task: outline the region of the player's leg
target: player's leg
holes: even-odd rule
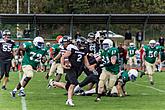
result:
[[[154,69],[153,65],[145,61],[146,69],[147,73],[145,74],[147,74],[151,85],[153,85],[154,84],[153,79],[153,74],[155,67]]]
[[[61,78],[62,74],[63,76],[64,71],[62,66],[59,62],[57,65],[57,72],[56,70],[57,73],[55,79],[56,82],[59,82]]]
[[[9,62],[6,62],[5,64],[5,68],[4,66],[5,71],[3,72],[5,72],[5,76],[3,82],[2,89],[5,90],[6,90],[6,86],[8,81],[9,75],[11,64],[10,60]]]
[[[108,93],[107,95],[110,96],[112,88],[113,88],[115,84],[118,77],[118,75],[113,75],[115,74],[110,73],[109,83],[108,87],[109,85],[108,90],[109,88]]]
[[[5,72],[5,71],[4,67],[5,69],[5,65],[4,62],[0,62],[0,82],[3,77]]]
[[[73,101],[72,103],[72,99],[74,91],[75,86],[78,84],[77,75],[76,77],[76,72],[72,69],[68,70],[66,72],[67,74],[66,75],[68,82],[69,80],[70,85],[68,91],[68,98],[66,102],[66,104],[71,105],[69,106],[74,106]]]
[[[45,78],[48,79],[51,75],[52,77],[52,73],[53,75],[54,73],[55,72],[57,67],[56,62],[53,62],[48,73],[46,74]]]
[[[102,71],[102,72],[99,79],[98,88],[98,93],[97,97],[95,101],[100,101],[100,99],[104,90],[104,86],[106,81],[107,81],[108,77],[109,77],[106,70],[105,71],[105,67]]]
[[[134,61],[135,67],[137,66],[137,61],[136,56],[133,57]]]
[[[133,58],[131,57],[129,57],[129,68],[132,68],[133,62]]]
[[[12,97],[15,97],[16,92],[20,89],[20,91],[18,95],[21,96],[26,96],[25,91],[24,93],[24,89],[33,76],[33,69],[31,65],[27,65],[22,67],[24,73],[22,79],[21,80],[16,87],[11,93]]]

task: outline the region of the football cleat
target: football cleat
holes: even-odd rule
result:
[[[140,72],[140,78],[144,77],[142,76],[145,75],[145,73],[141,71]]]
[[[95,100],[95,102],[97,102],[101,101],[101,98],[98,98],[98,96]]]
[[[45,76],[45,80],[46,78],[48,81],[49,77],[49,73],[48,72]]]
[[[149,84],[154,85],[154,82],[152,81],[149,82],[151,83]]]
[[[11,96],[11,97],[15,98],[16,92],[17,91],[12,91],[10,92]]]
[[[3,90],[7,90],[5,86],[2,86],[1,90],[2,89]]]
[[[72,106],[73,107],[74,106],[73,101],[68,99],[66,102],[66,105]]]
[[[49,89],[53,86],[52,83],[53,80],[54,82],[54,79],[50,79],[48,84],[47,87]]]
[[[19,91],[18,96],[23,97],[27,96],[26,95],[24,91],[25,90],[20,90],[20,93]]]

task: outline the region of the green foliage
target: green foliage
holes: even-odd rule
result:
[[[30,9],[30,13],[55,14],[60,14],[64,13],[71,14],[71,13],[78,14],[85,14],[87,13],[92,14],[97,13],[95,14],[114,13],[161,13],[165,14],[165,4],[164,0],[29,0],[31,1],[30,5],[31,5]],[[17,0],[0,0],[0,13],[16,13],[16,4]],[[134,25],[132,29],[131,27],[133,26],[129,25],[111,25],[111,29],[115,29],[115,32],[120,32],[120,34],[124,34],[125,30],[129,29],[134,32],[137,30],[142,30],[144,26]],[[52,25],[45,25],[41,26],[37,25],[40,30],[46,29],[47,31],[46,35],[47,34],[52,33],[56,33],[58,30],[60,33],[64,33],[58,29],[59,25],[54,26]],[[95,25],[91,26],[79,25],[74,29],[78,30],[82,29],[82,33],[95,30],[98,26],[100,29],[106,25],[97,25],[95,28]],[[27,13],[28,4],[28,0],[19,0],[20,4],[20,8],[19,12],[20,14]],[[155,36],[160,36],[159,32],[161,34],[164,30],[164,26],[158,25],[154,25],[153,24],[152,29],[156,29],[158,34],[158,35]],[[63,29],[63,31],[67,32],[68,28],[67,29],[66,25],[62,25]],[[152,30],[145,30],[150,32],[148,33],[152,33]],[[7,26],[1,25],[0,28],[1,26],[3,28]],[[13,26],[9,26],[14,28],[16,28]],[[16,29],[11,29],[14,30]]]

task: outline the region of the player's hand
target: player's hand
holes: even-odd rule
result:
[[[67,65],[63,65],[61,66],[65,69],[70,69],[72,67]]]
[[[95,65],[91,65],[89,67],[88,65],[88,69],[91,71],[94,71],[95,69]]]

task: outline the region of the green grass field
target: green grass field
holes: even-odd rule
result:
[[[26,109],[29,110],[164,110],[165,108],[165,72],[160,72],[162,73],[155,73],[154,77],[155,81],[155,85],[153,86],[150,85],[146,76],[145,75],[142,79],[138,78],[136,82],[129,82],[127,85],[127,91],[130,96],[124,97],[103,97],[101,101],[102,102],[94,102],[96,96],[95,95],[91,96],[74,96],[73,100],[76,106],[74,107],[70,107],[66,105],[65,106],[66,97],[68,96],[64,95],[67,91],[57,88],[55,88],[47,89],[47,83],[48,81],[44,79],[44,73],[35,73],[34,77],[31,81],[27,86],[25,90],[26,94],[25,100],[26,102]],[[9,92],[15,87],[19,80],[18,73],[14,72],[15,73],[11,72],[10,76],[10,80],[7,87],[7,90],[5,91],[0,90],[0,110],[22,110],[22,98],[17,96],[15,99],[11,98]]]

